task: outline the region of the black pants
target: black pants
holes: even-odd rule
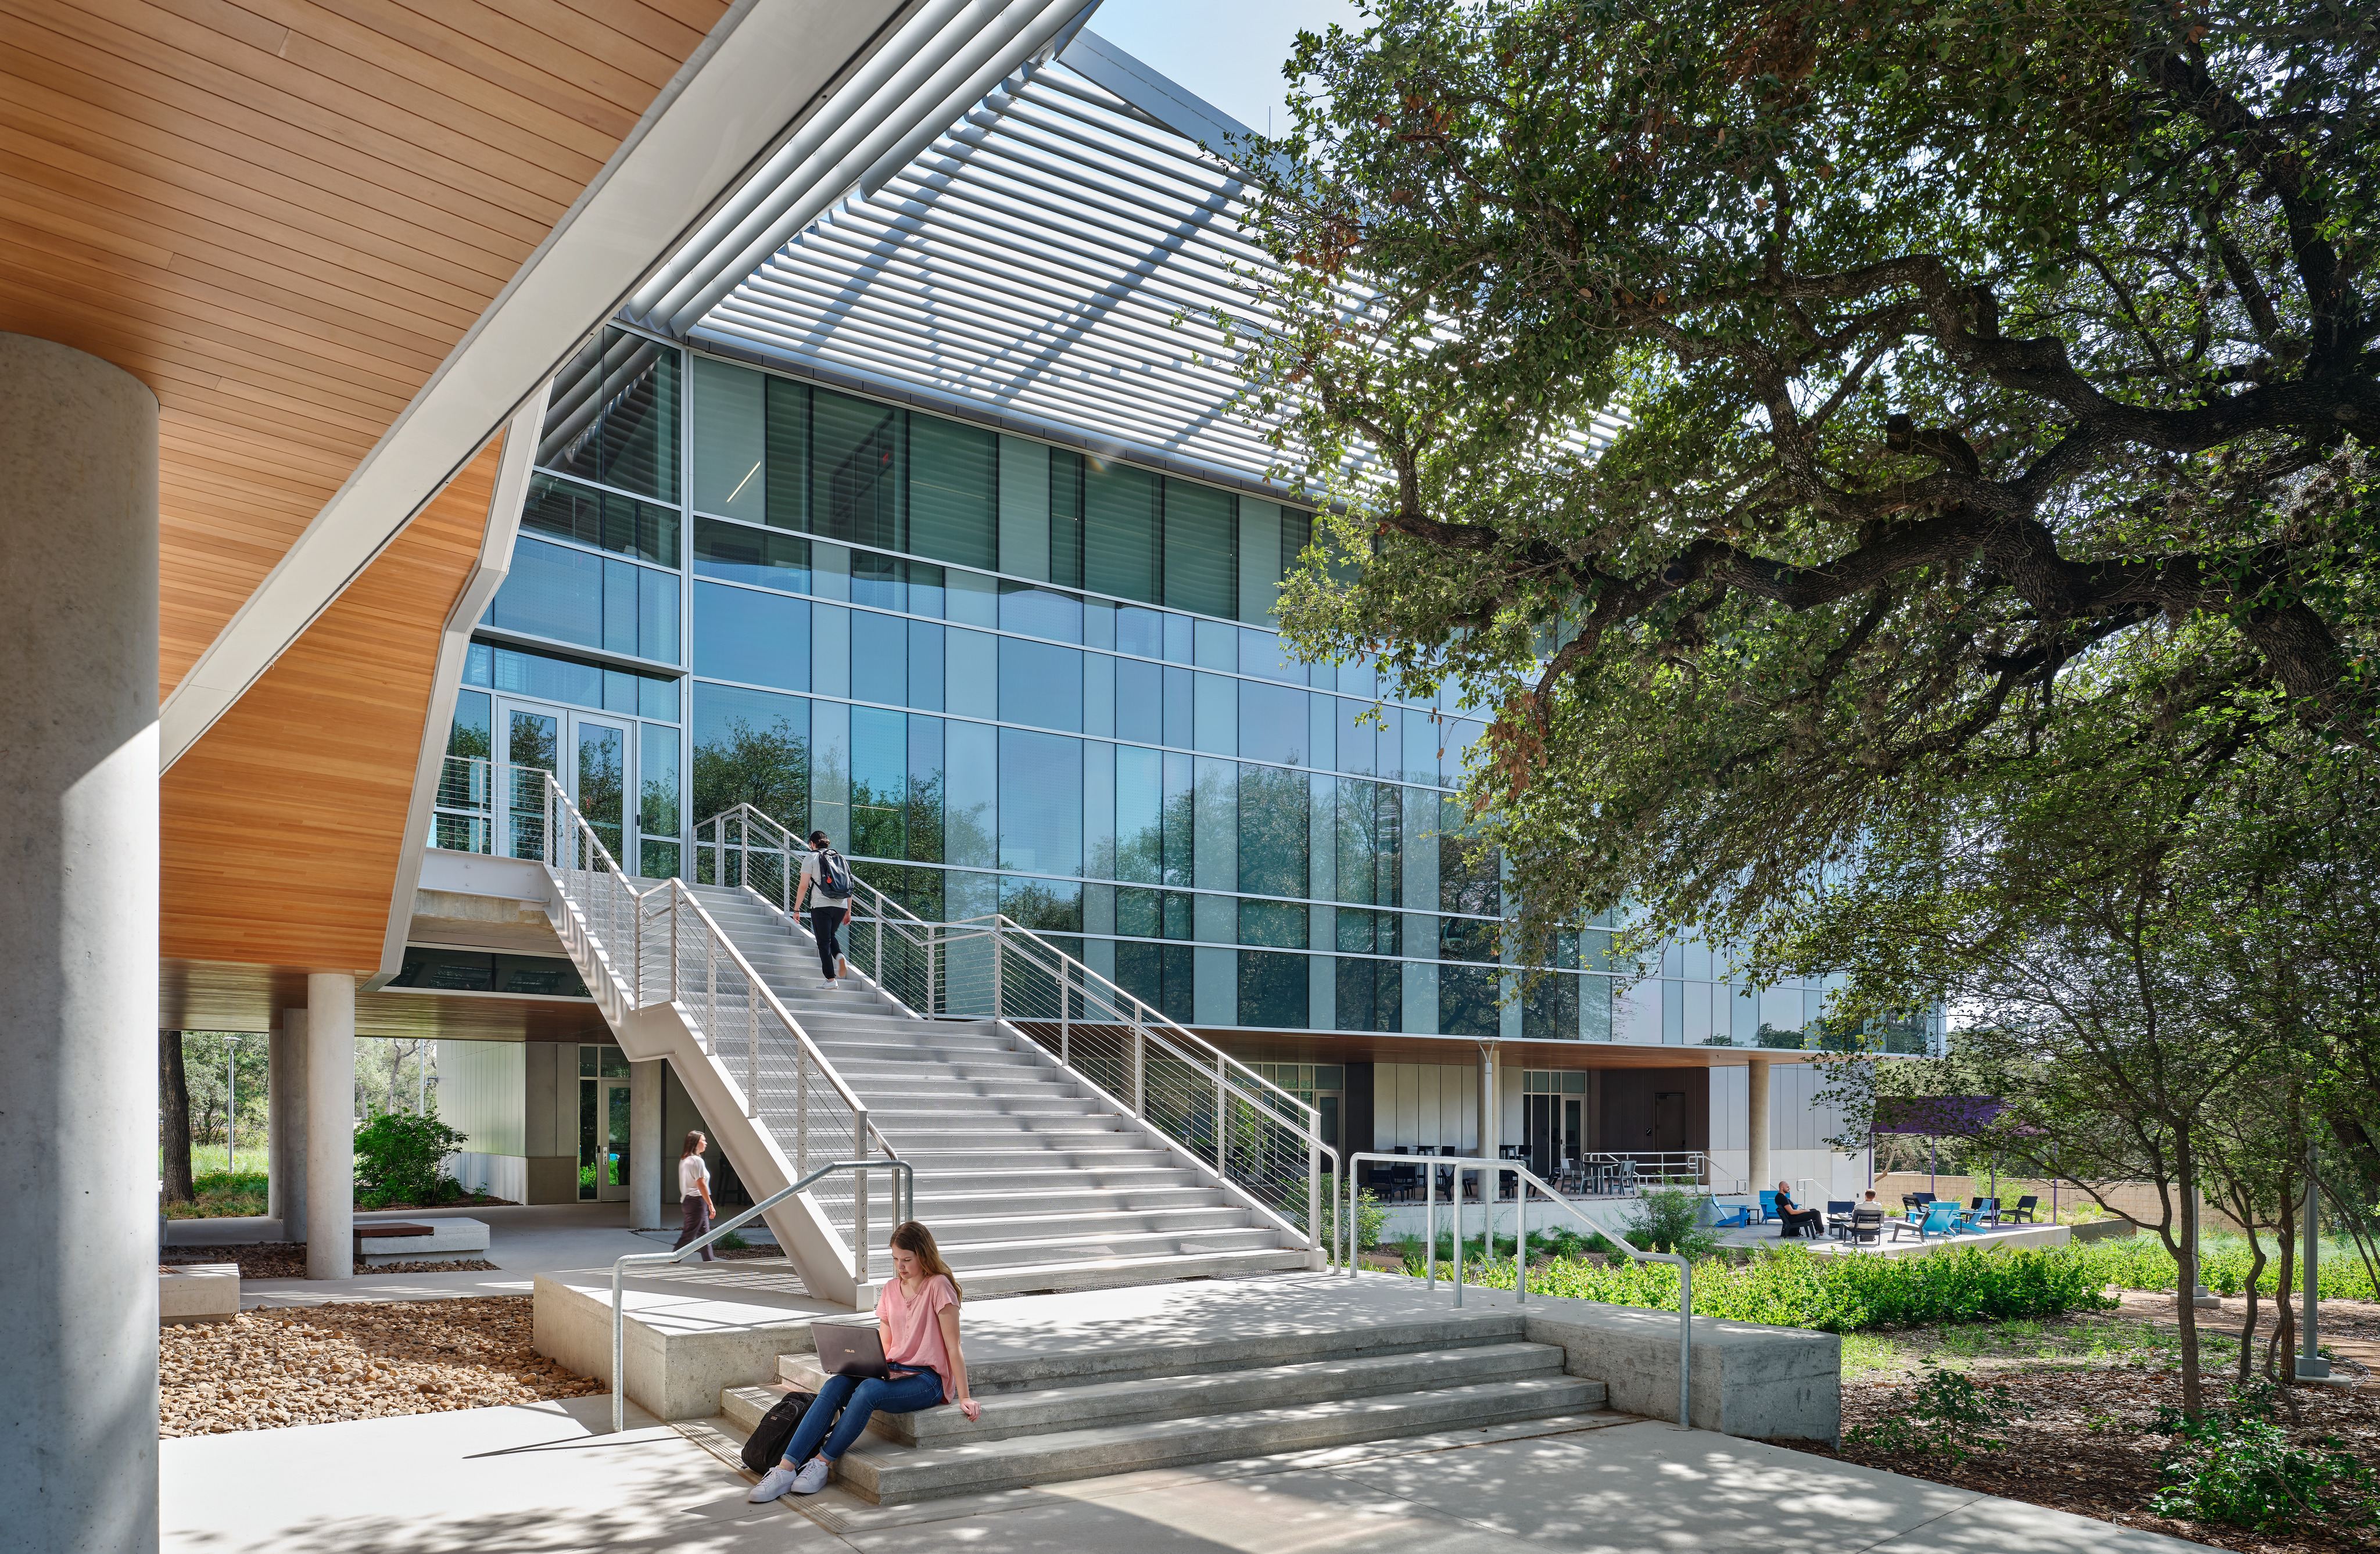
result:
[[[847,907],[841,905],[825,907],[813,907],[809,915],[811,927],[820,955],[823,977],[831,980],[837,976],[837,965],[844,953],[839,935],[848,915]]]
[[[709,1232],[710,1226],[710,1216],[704,1199],[698,1194],[688,1194],[682,1199],[683,1231],[673,1249],[682,1249],[689,1243]],[[705,1246],[699,1254],[701,1260],[709,1261],[715,1260],[711,1247]]]

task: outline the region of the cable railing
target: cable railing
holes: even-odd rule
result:
[[[1689,1429],[1693,1297],[1691,1260],[1680,1255],[1641,1251],[1626,1240],[1622,1232],[1584,1213],[1556,1188],[1529,1171],[1524,1162],[1457,1157],[1438,1159],[1437,1166],[1452,1168],[1453,1304],[1460,1308],[1464,1290],[1462,1176],[1465,1171],[1509,1175],[1517,1176],[1515,1237],[1515,1302],[1527,1302],[1528,1208],[1533,1190],[1632,1260],[1670,1263],[1678,1268],[1681,1284],[1678,1414],[1679,1428]],[[1408,1157],[1363,1150],[1347,1156],[1349,1176],[1342,1223],[1354,1228],[1359,1193],[1354,1184],[1364,1162],[1411,1163]],[[1427,1286],[1434,1293],[1437,1281],[1435,1171],[1425,1172],[1425,1252]],[[1489,1262],[1494,1259],[1494,1208],[1483,1203],[1483,1248]],[[1357,1269],[1352,1242],[1344,1264],[1346,1277],[1354,1278]]]
[[[1318,1111],[1037,933],[1002,914],[930,924],[855,873],[852,917],[845,930],[847,957],[874,985],[925,1018],[1002,1020],[1046,1050],[1119,1111],[1152,1127],[1277,1229],[1320,1247],[1320,1141]],[[798,893],[799,863],[810,849],[791,830],[747,803],[698,823],[695,835],[698,880],[747,890],[766,904],[790,916]],[[1293,1225],[1282,1210],[1302,1201],[1305,1225]]]
[[[715,1060],[745,1115],[777,1143],[799,1177],[810,1173],[813,1159],[899,1156],[873,1124],[867,1107],[685,883],[673,878],[638,891],[557,783],[545,774],[540,799],[545,862],[564,902],[559,933],[606,1015],[617,1024],[640,1009],[672,1005],[705,1056]],[[847,1251],[857,1280],[868,1278],[869,1209],[866,1174],[860,1173],[849,1202],[828,1208],[829,1219],[849,1233]]]

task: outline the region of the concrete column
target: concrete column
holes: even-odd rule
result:
[[[0,942],[8,948],[8,997],[0,1002],[0,1242],[9,1249],[0,1291],[0,1544],[54,1554],[138,1554],[157,1549],[156,1043],[158,1018],[158,402],[138,380],[101,359],[48,341],[0,332]]]
[[[662,1135],[663,1083],[662,1060],[630,1063],[630,1161],[629,1225],[631,1229],[664,1229],[662,1209],[664,1150]]]
[[[350,973],[310,973],[306,1018],[308,1279],[342,1279],[353,1277],[355,979]]]
[[[307,1110],[310,1103],[307,1084],[307,1010],[296,1008],[282,1011],[279,1029],[270,1038],[272,1134],[270,1213],[281,1220],[285,1242],[307,1242]]]
[[[1752,1193],[1775,1187],[1770,1172],[1769,1134],[1770,1130],[1770,1080],[1768,1061],[1760,1057],[1747,1060],[1747,1119],[1748,1174]]]

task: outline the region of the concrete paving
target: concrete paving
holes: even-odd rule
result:
[[[1614,1417],[1558,1436],[1488,1431],[1079,1481],[960,1500],[874,1509],[841,1492],[756,1508],[742,1499],[750,1479],[690,1440],[636,1414],[625,1435],[604,1435],[602,1399],[161,1441],[164,1536],[167,1554],[543,1554],[549,1550],[754,1554],[763,1550],[1048,1554],[1129,1548],[1135,1554],[2183,1554],[2201,1546],[1716,1434]]]

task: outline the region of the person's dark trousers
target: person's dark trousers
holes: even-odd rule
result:
[[[820,955],[823,977],[831,980],[837,976],[837,965],[843,954],[840,933],[846,917],[847,908],[838,905],[830,907],[813,907],[809,915],[811,927]]]
[[[682,1200],[683,1230],[673,1249],[682,1249],[691,1242],[709,1232],[710,1226],[710,1215],[703,1198],[698,1195],[688,1195]],[[711,1247],[706,1246],[700,1252],[701,1260],[715,1260]]]

